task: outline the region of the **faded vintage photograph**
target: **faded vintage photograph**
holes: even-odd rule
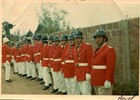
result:
[[[2,26],[1,43],[1,92],[2,96],[6,94],[11,95],[62,95],[81,95],[102,96],[118,96],[120,100],[128,99],[128,98],[123,95],[129,96],[129,99],[134,99],[139,95],[139,42],[140,2],[123,2],[123,0],[107,0],[107,2],[103,2],[100,0],[60,0],[61,2],[54,0],[50,1],[46,0],[4,0],[1,2],[2,14],[2,18],[1,22]]]

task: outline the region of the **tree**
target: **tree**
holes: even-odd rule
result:
[[[26,37],[29,37],[33,36],[33,33],[29,30],[26,35]]]
[[[60,9],[56,8],[56,4],[49,3],[45,4],[43,3],[41,6],[41,12],[40,12],[36,10],[37,11],[37,15],[39,18],[39,24],[36,31],[35,32],[36,34],[39,33],[43,34],[46,33],[48,34],[53,32],[62,31],[70,29],[69,23],[65,21],[65,18],[68,14],[68,12],[62,9]]]
[[[9,38],[10,40],[11,36],[10,30],[14,27],[12,26],[16,26],[6,21],[2,23],[2,33],[6,33],[4,34],[8,37],[6,38]]]

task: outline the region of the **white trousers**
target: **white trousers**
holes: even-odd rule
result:
[[[25,73],[28,74],[29,64],[30,63],[26,61],[25,64]]]
[[[19,74],[22,74],[22,62],[19,62],[17,63],[18,69]]]
[[[14,72],[18,72],[18,63],[16,62],[12,63],[14,64]]]
[[[61,84],[60,83],[60,77],[59,76],[61,72],[60,71],[58,72],[53,72],[54,76],[53,79],[54,77],[54,89],[59,89]]]
[[[30,62],[26,62],[26,65],[27,77],[31,76],[31,74],[32,66]]]
[[[14,72],[18,72],[18,66],[15,60],[15,59],[10,60],[12,61],[14,68]]]
[[[9,62],[7,60],[6,63],[2,64],[5,66],[5,80],[9,80],[10,78],[11,67]]]
[[[43,68],[41,64],[42,63],[37,63],[38,74],[38,78],[43,78]]]
[[[32,62],[30,63],[31,69],[31,75],[34,79],[37,75],[36,74],[36,68],[34,62]]]
[[[26,74],[26,66],[25,62],[21,62],[22,66],[21,71],[22,69],[22,74],[21,72],[22,75]]]
[[[90,82],[91,76],[88,74],[86,74],[86,81],[77,82],[78,84],[79,89],[81,94],[84,95],[91,95],[91,86]]]
[[[113,85],[111,87],[106,89],[106,88],[103,87],[105,86],[94,86],[94,88],[96,95],[112,95]]]
[[[55,77],[54,73],[53,68],[51,68],[52,78],[53,84],[54,84],[54,76]],[[53,86],[53,89],[57,89],[58,88],[54,85]]]
[[[67,90],[67,94],[70,95],[79,95],[80,93],[79,92],[79,88],[77,87],[77,83],[75,79],[76,78],[67,78],[65,79]]]
[[[65,80],[64,75],[65,74],[60,72],[59,74],[60,84],[59,91],[64,93],[65,92],[67,91]]]
[[[50,76],[49,69],[48,67],[43,67],[43,79],[45,83],[45,86],[50,86],[48,85],[52,83],[51,80]]]

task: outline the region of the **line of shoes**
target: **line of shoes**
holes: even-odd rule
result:
[[[45,82],[43,81],[43,78],[38,78],[36,79],[36,77],[33,78],[32,76],[29,76],[25,78],[30,80],[35,80],[36,79],[36,81],[40,82],[41,85],[45,84]],[[66,95],[67,94],[67,92],[61,92],[61,91],[59,91],[59,89],[53,89],[51,93],[55,93],[56,94]],[[17,72],[14,72],[14,74],[18,74],[18,76],[23,77],[27,76],[27,74],[19,74]],[[49,86],[44,86],[43,90],[46,90],[49,89],[50,86],[52,86],[52,84],[49,84]],[[10,79],[9,80],[6,80],[6,82],[11,83],[13,80]],[[40,81],[41,81],[41,82]]]

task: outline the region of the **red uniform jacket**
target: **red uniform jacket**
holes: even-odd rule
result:
[[[32,61],[33,62],[34,61],[34,57],[33,54],[34,56],[33,51],[33,46],[30,44],[28,47],[27,57],[28,59],[27,60],[28,62]]]
[[[11,55],[10,48],[10,47],[5,44],[2,44],[2,63],[5,63],[7,61],[11,62],[11,58],[10,53]]]
[[[56,46],[52,45],[49,45],[49,64],[50,68],[53,68],[53,59],[54,47]]]
[[[25,52],[25,48],[24,50],[25,46],[24,44],[21,48],[21,60],[19,61],[24,62]]]
[[[105,79],[106,80],[107,80],[111,82],[112,83],[114,83],[114,70],[115,66],[116,54],[114,49],[106,44],[105,44],[98,50],[93,55],[91,65],[92,68],[91,73],[91,84],[95,86],[104,86]]]
[[[76,65],[75,70],[75,75],[77,79],[77,81],[85,81],[86,79],[86,73],[89,73],[90,75],[91,69],[91,63],[93,51],[92,50],[92,46],[86,43],[82,42],[78,49],[77,48],[76,46],[74,54],[75,67]]]
[[[68,45],[67,43],[64,47],[62,46],[61,61],[61,70],[62,68],[61,72],[63,73],[65,71],[63,71],[65,66],[64,59],[64,55],[65,57],[66,50],[68,46]]]
[[[56,46],[55,45],[54,50],[53,54],[54,52],[53,57],[53,71],[57,72],[61,70],[61,56],[62,50],[63,48],[59,45],[60,46]]]
[[[65,78],[70,78],[74,77],[74,65],[75,67],[74,60],[74,54],[75,46],[70,46],[68,45],[67,49],[66,47],[66,52],[64,56],[64,60],[65,66],[63,67],[64,77]]]
[[[24,48],[24,61],[28,61],[28,52],[29,44],[26,44]]]
[[[16,58],[15,59],[17,63],[20,62],[21,62],[21,48],[19,48],[18,50],[17,48],[16,54]]]
[[[12,58],[14,58],[15,60],[16,56],[16,49],[17,48],[13,47],[11,49],[11,54]]]
[[[41,59],[41,52],[43,47],[43,43],[40,41],[36,43],[34,47],[34,59],[36,63],[39,63]]]
[[[45,43],[41,53],[42,61],[42,66],[44,67],[48,67],[49,61],[49,46],[46,44]]]

